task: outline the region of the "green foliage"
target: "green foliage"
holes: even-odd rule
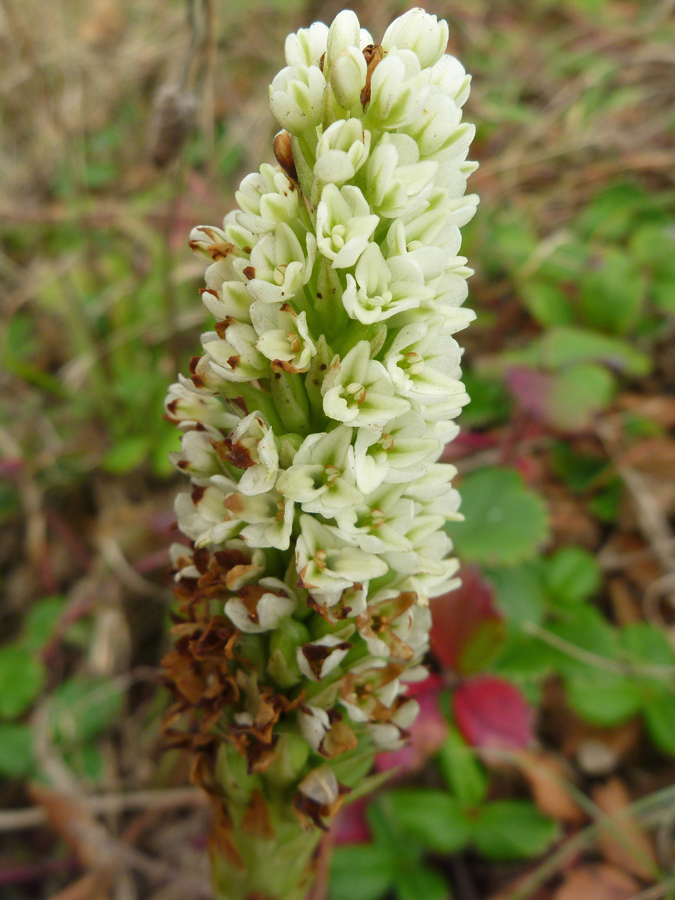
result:
[[[485,804],[472,823],[473,840],[478,851],[488,858],[498,861],[510,861],[538,856],[547,850],[556,839],[559,831],[557,823],[540,813],[532,803],[524,800],[498,800]]]
[[[28,725],[13,723],[11,724],[0,724],[0,777],[15,778],[27,776],[31,771],[34,765],[32,749],[32,732]]]
[[[461,808],[466,809],[476,807],[486,799],[488,787],[488,779],[486,770],[478,761],[475,754],[467,745],[453,724],[449,722],[448,729],[448,736],[437,754],[436,763],[448,787],[456,799]]]
[[[527,689],[555,672],[562,678],[569,706],[583,718],[601,727],[615,726],[641,714],[654,744],[665,753],[675,755],[675,654],[662,630],[643,621],[619,628],[612,625],[592,602],[601,584],[601,574],[595,558],[584,549],[571,547],[561,550],[546,559],[522,564],[517,568],[491,568],[485,573],[495,588],[495,600],[508,622],[508,640],[494,667],[497,672]]]
[[[513,565],[533,556],[547,536],[547,517],[543,502],[535,492],[526,487],[516,471],[503,468],[486,468],[467,476],[462,483],[462,509],[466,522],[448,524],[447,529],[455,544],[458,553],[463,560],[480,562],[492,565],[502,564]]]
[[[341,847],[334,851],[330,882],[330,893],[333,900],[377,900],[392,890],[398,900],[412,900],[420,896],[430,897],[434,900],[447,900],[450,891],[443,877],[423,861],[424,843],[417,837],[410,834],[398,819],[392,807],[396,804],[391,794],[384,794],[368,806],[368,821],[374,840],[373,844]],[[424,833],[423,813],[418,826]]]
[[[23,715],[38,697],[46,681],[46,670],[43,664],[28,648],[15,643],[6,646],[0,649],[0,718],[12,720]]]
[[[544,852],[556,839],[558,832],[556,823],[541,814],[531,802],[523,800],[487,800],[487,773],[451,722],[449,735],[436,760],[449,791],[433,788],[401,788],[385,792],[369,809],[369,819],[375,842],[367,855],[376,867],[384,863],[387,851],[391,854],[392,875],[385,888],[383,878],[378,881],[379,894],[368,894],[375,898],[392,886],[398,897],[410,897],[402,884],[427,884],[442,897],[439,875],[419,861],[423,853],[455,854],[470,846],[489,859],[503,861],[531,858]],[[339,877],[347,877],[349,861],[357,857],[352,847],[337,851]]]

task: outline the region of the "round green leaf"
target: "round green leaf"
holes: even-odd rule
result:
[[[423,844],[425,848],[441,853],[456,853],[464,847],[469,837],[469,824],[458,800],[446,793],[435,790],[410,788],[393,791],[387,794],[384,807],[400,826],[403,831]]]
[[[491,860],[506,861],[535,857],[546,851],[558,836],[558,826],[554,821],[542,815],[531,802],[519,800],[501,800],[486,804],[473,824],[473,840],[479,852]]]
[[[463,523],[448,523],[447,530],[454,542],[459,556],[466,561],[473,561],[495,565],[514,565],[534,556],[547,534],[547,514],[541,498],[534,492],[525,486],[519,474],[513,470],[497,467],[484,469],[468,475],[461,484]]]
[[[612,727],[626,721],[639,713],[643,701],[641,687],[638,680],[624,675],[588,666],[566,678],[566,695],[571,708],[586,720],[602,727]]]
[[[526,563],[517,567],[491,569],[485,572],[486,577],[495,586],[495,598],[496,604],[506,617],[509,626],[513,629],[519,630],[523,623],[532,622],[539,624],[544,620],[545,600],[541,575],[532,563]]]

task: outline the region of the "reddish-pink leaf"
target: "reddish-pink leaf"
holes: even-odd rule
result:
[[[473,567],[465,567],[459,572],[463,584],[455,590],[431,601],[432,625],[430,638],[432,652],[444,668],[467,675],[481,670],[492,660],[503,641],[505,630],[503,617],[493,602],[494,593],[491,585],[483,579],[479,570]]]
[[[505,379],[508,388],[517,401],[521,409],[529,413],[540,421],[549,422],[551,396],[555,379],[553,374],[532,368],[523,366],[513,366],[507,371]]]
[[[336,846],[350,844],[370,843],[371,836],[365,816],[365,811],[368,799],[364,798],[342,807],[337,814],[331,827],[331,833],[333,837],[333,842]]]
[[[533,739],[532,722],[532,712],[523,695],[517,688],[502,678],[490,675],[481,675],[465,682],[455,691],[452,700],[454,717],[459,730],[470,745],[483,748],[522,749],[528,746]]]

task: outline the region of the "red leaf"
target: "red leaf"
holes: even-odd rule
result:
[[[538,420],[547,424],[550,420],[550,406],[554,380],[554,376],[547,372],[524,366],[514,366],[507,371],[505,379],[508,388],[517,401],[522,410],[532,415]]]
[[[503,617],[493,602],[494,591],[491,585],[483,579],[479,569],[465,566],[459,573],[462,580],[461,586],[455,590],[431,601],[432,625],[430,638],[432,652],[443,667],[464,674],[471,674],[485,667],[491,660],[502,643],[505,627]]]
[[[331,829],[334,845],[338,846],[349,844],[355,844],[370,843],[372,839],[365,816],[365,811],[368,799],[363,798],[341,808],[335,817]]]
[[[452,704],[456,725],[468,743],[474,747],[505,749],[524,749],[533,740],[532,721],[532,712],[521,692],[513,685],[501,678],[490,675],[482,675],[465,682],[454,692]]]

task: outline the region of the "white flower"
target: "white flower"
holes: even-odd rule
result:
[[[314,179],[318,184],[331,183],[339,186],[352,179],[368,159],[371,137],[370,132],[364,129],[361,120],[357,118],[351,118],[347,120],[339,120],[327,128],[319,139],[316,151],[317,159],[314,169]]]
[[[444,54],[432,68],[430,83],[438,87],[440,91],[452,99],[459,108],[463,106],[469,94],[471,79],[460,62],[454,57]]]
[[[284,51],[287,65],[293,67],[301,65],[308,66],[319,66],[322,58],[326,52],[329,29],[324,23],[315,22],[308,28],[300,29],[297,33],[288,35],[286,39]]]
[[[259,411],[255,411],[242,419],[219,446],[219,451],[230,464],[244,470],[237,485],[245,495],[253,495],[266,492],[274,486],[279,466],[279,456],[274,434],[264,416]]]
[[[235,214],[236,221],[252,233],[266,233],[273,230],[278,223],[285,222],[291,227],[298,225],[298,192],[284,171],[265,163],[258,173],[252,173],[244,178],[235,196],[241,211]]]
[[[371,91],[370,102],[367,108],[366,122],[380,129],[389,131],[408,125],[423,112],[428,96],[428,84],[431,70],[422,70],[417,56],[412,51],[392,49],[373,70],[371,81]]]
[[[385,481],[392,483],[408,482],[423,475],[425,471],[424,462],[434,458],[441,447],[440,442],[418,413],[411,411],[383,425],[368,426],[358,430],[355,445],[355,470],[357,487],[366,494],[374,491]]]
[[[358,104],[366,83],[367,73],[367,65],[363,54],[359,48],[351,46],[344,49],[334,60],[330,68],[330,84],[338,104],[344,109],[350,110]]]
[[[314,750],[318,751],[327,732],[330,728],[330,720],[326,711],[318,707],[308,704],[299,711],[298,719],[302,733]]]
[[[475,126],[466,123],[461,125],[461,108],[448,96],[439,92],[430,95],[419,115],[407,121],[405,130],[418,144],[421,158],[432,158],[445,161],[463,159],[475,134]]]
[[[297,649],[297,659],[298,665],[303,675],[312,681],[320,681],[338,667],[351,648],[351,644],[336,635],[327,635]]]
[[[412,198],[424,196],[432,186],[434,177],[438,169],[438,163],[431,161],[419,162],[419,150],[413,139],[404,134],[384,134],[370,156],[367,168],[366,197],[373,208],[379,215],[390,218],[400,215],[406,211]]]
[[[273,489],[267,493],[248,496],[237,492],[230,494],[223,503],[233,517],[246,526],[241,528],[240,536],[248,546],[258,548],[273,547],[279,550],[287,550],[290,545],[290,538],[293,521],[293,503],[284,499]]]
[[[404,487],[385,485],[367,496],[359,506],[345,509],[335,513],[338,528],[331,528],[335,533],[369,553],[383,553],[391,551],[406,551],[411,549],[410,541],[404,536],[412,525],[415,517],[415,503],[410,499],[402,497]]]
[[[180,470],[190,475],[195,483],[201,485],[207,485],[211,476],[225,474],[226,471],[214,447],[213,437],[206,431],[191,430],[185,433],[181,440],[181,451],[169,453],[170,461]]]
[[[285,303],[278,311],[276,317],[276,323],[278,327],[264,330],[256,329],[261,336],[256,344],[257,349],[266,357],[285,371],[295,374],[307,371],[311,361],[316,353],[316,347],[311,337],[307,324],[306,315],[304,311],[298,315]]]
[[[269,363],[256,349],[257,334],[251,325],[235,322],[226,326],[223,332],[226,337],[220,338],[217,332],[207,332],[202,335],[202,344],[209,358],[209,364],[216,374],[228,381],[243,382],[266,376],[269,371]]]
[[[355,277],[347,274],[347,286],[343,294],[343,304],[351,318],[356,319],[365,324],[370,324],[388,319],[399,313],[417,306],[424,300],[434,297],[433,289],[425,286],[423,275],[419,267],[405,257],[396,257],[386,261],[378,244],[370,243],[356,264]]]
[[[407,325],[398,333],[385,357],[385,363],[391,379],[398,392],[404,396],[421,398],[464,393],[464,388],[459,378],[460,373],[458,369],[461,356],[461,351],[455,340],[441,332],[442,319],[438,318],[430,321]]]
[[[226,496],[220,488],[215,486],[209,486],[205,488],[196,487],[191,493],[183,492],[176,495],[175,510],[180,530],[199,547],[209,544],[217,545],[238,534],[241,524],[235,516],[231,516],[225,506]]]
[[[278,627],[283,620],[292,614],[297,604],[297,599],[285,583],[275,577],[261,578],[257,585],[250,585],[239,591],[238,595],[231,598],[225,603],[225,613],[239,630],[254,634],[272,630]]]
[[[296,563],[300,583],[317,599],[328,606],[334,606],[340,599],[343,591],[349,589],[357,582],[362,583],[383,575],[387,572],[387,564],[375,555],[367,554],[343,541],[322,525],[314,517],[304,514],[300,518],[301,533],[297,540],[296,549]]]
[[[374,44],[372,36],[367,30],[361,27],[355,13],[350,10],[344,10],[337,15],[330,27],[327,38],[325,66],[327,70],[333,65],[334,61],[346,48],[353,47],[363,50],[366,46]]]
[[[326,83],[323,73],[316,65],[296,65],[287,67],[279,72],[270,86],[270,108],[279,125],[294,134],[301,134],[314,128],[321,123],[323,112],[323,99]]]
[[[366,610],[357,620],[357,626],[370,651],[374,656],[391,657],[408,661],[420,659],[428,648],[431,617],[428,607],[420,606],[415,591],[400,591],[394,588],[381,590],[373,597]]]
[[[230,319],[250,324],[250,309],[251,299],[246,289],[245,281],[229,280],[220,283],[218,287],[203,290],[201,295],[203,303],[219,322]]]
[[[403,746],[405,742],[405,732],[413,723],[419,712],[419,704],[415,699],[409,699],[394,714],[389,723],[378,723],[369,725],[368,730],[378,750],[383,751],[389,751],[397,749]]]
[[[322,386],[324,412],[331,418],[352,425],[368,425],[385,422],[406,412],[410,406],[408,401],[395,395],[394,387],[384,367],[380,362],[370,359],[370,343],[361,340],[341,361],[337,359],[332,364]]]
[[[396,19],[387,29],[382,40],[382,46],[387,50],[394,48],[412,50],[417,56],[422,68],[432,66],[442,58],[448,43],[449,31],[447,23],[443,20],[438,23],[436,15],[430,15],[420,8],[414,8]]]
[[[251,252],[249,279],[246,289],[252,299],[269,303],[279,303],[291,300],[310,278],[316,253],[316,240],[313,234],[306,233],[306,249],[303,248],[297,236],[286,223],[282,222],[275,227],[274,234],[265,235]]]
[[[354,265],[366,247],[379,221],[376,215],[371,214],[367,201],[360,190],[355,186],[347,185],[339,189],[333,184],[327,184],[322,192],[316,218],[317,245],[321,254],[331,260],[334,268],[346,268]]]
[[[167,419],[182,429],[194,429],[199,425],[207,429],[212,434],[218,434],[218,430],[229,430],[235,426],[240,416],[225,405],[221,399],[206,391],[195,388],[193,384],[183,377],[179,375],[179,382],[170,386],[165,403],[165,408]]]
[[[280,474],[277,484],[277,490],[286,497],[301,504],[303,511],[321,514],[328,517],[333,516],[336,511],[357,504],[361,499],[361,492],[355,487],[354,466],[354,451],[351,445],[352,429],[344,426],[339,426],[329,433],[313,434],[307,437],[295,455],[292,466]]]

